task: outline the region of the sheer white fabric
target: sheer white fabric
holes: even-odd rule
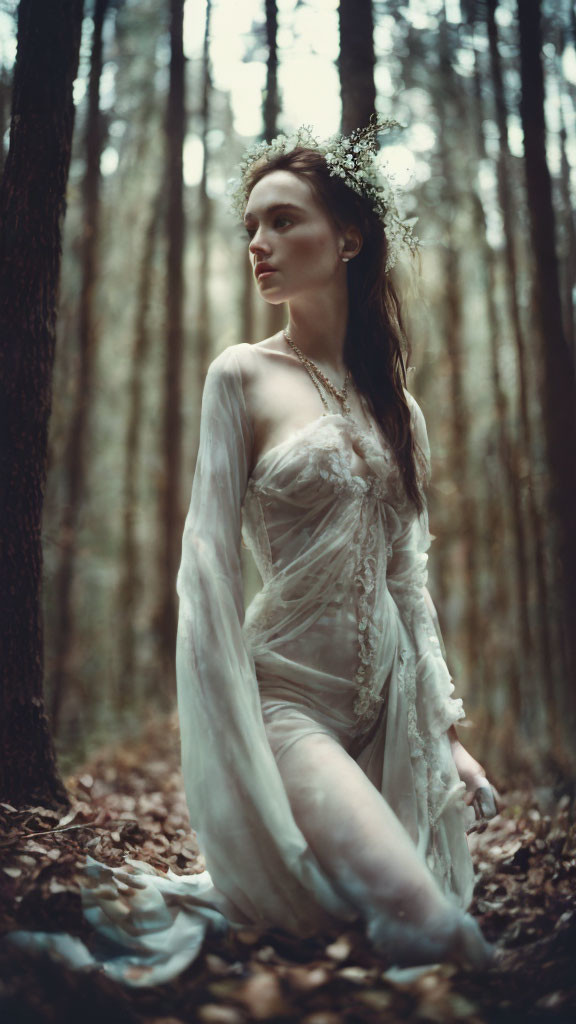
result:
[[[426,588],[429,535],[426,512],[419,518],[406,498],[396,462],[378,430],[367,431],[340,414],[324,414],[263,455],[251,471],[252,439],[237,348],[228,349],[212,363],[205,385],[199,455],[184,537],[178,588],[180,602],[177,665],[183,768],[190,815],[215,886],[230,902],[226,912],[238,920],[277,925],[306,935],[321,926],[327,914],[342,920],[362,917],[385,951],[398,944],[397,922],[381,900],[376,908],[354,845],[370,846],[370,832],[355,836],[350,814],[363,801],[371,808],[375,789],[380,796],[374,838],[376,863],[383,833],[388,831],[387,853],[379,858],[381,874],[405,881],[406,856],[419,892],[426,885],[464,907],[471,900],[473,872],[465,834],[469,816],[447,736],[448,727],[464,715],[443,658],[432,602]],[[264,584],[244,615],[240,548],[241,536],[254,557]],[[410,398],[415,436],[426,465],[430,457],[424,420],[417,403]],[[352,764],[364,774],[352,800],[338,799],[350,781]],[[309,765],[305,780],[298,766],[302,758]],[[432,873],[425,883],[423,864]]]
[[[161,879],[134,863],[135,875],[122,892],[123,907],[109,936],[122,945],[122,928],[138,934],[138,923],[130,925],[131,887],[140,883],[156,907],[148,912],[148,967],[130,957],[114,973],[128,983],[152,983],[177,972],[194,957],[204,932],[214,921],[278,927],[304,937],[327,927],[359,920],[387,961],[413,965],[445,958],[456,941],[467,948],[469,959],[485,957],[484,943],[472,919],[463,912],[472,895],[473,871],[465,834],[470,817],[446,732],[464,713],[445,664],[433,605],[426,588],[429,535],[426,513],[418,517],[405,495],[397,465],[378,429],[367,430],[340,414],[323,414],[252,463],[253,439],[243,391],[241,361],[255,356],[246,346],[225,350],[210,366],[204,389],[199,450],[177,584],[180,603],[177,649],[177,674],[183,776],[191,820],[208,868],[195,885]],[[250,548],[262,577],[263,586],[244,613],[240,539]],[[429,454],[425,423],[417,403],[410,397],[414,434],[427,467]],[[86,896],[94,923],[104,904],[98,893],[98,868],[91,862],[96,886]],[[104,907],[114,917],[114,900]]]

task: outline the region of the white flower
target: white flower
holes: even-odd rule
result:
[[[240,179],[233,182],[227,191],[235,213],[242,219],[248,198],[247,184],[251,170],[255,163],[263,158],[270,160],[299,146],[315,150],[323,156],[331,175],[340,177],[350,189],[368,200],[385,227],[388,245],[387,271],[395,264],[404,249],[414,251],[419,243],[411,230],[417,218],[402,221],[395,200],[395,192],[399,191],[389,168],[383,166],[383,161],[377,150],[377,137],[379,132],[400,126],[397,121],[372,118],[366,127],[357,130],[348,137],[336,135],[321,143],[314,137],[311,126],[303,125],[289,136],[281,133],[270,143],[258,142],[247,150],[240,164]]]

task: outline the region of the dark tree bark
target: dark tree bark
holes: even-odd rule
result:
[[[18,47],[14,75],[10,146],[0,190],[0,431],[3,441],[0,451],[0,506],[2,543],[0,547],[0,622],[2,654],[0,673],[0,798],[17,805],[40,802],[48,806],[66,806],[69,800],[57,772],[43,701],[43,628],[41,606],[42,547],[41,522],[46,473],[47,441],[55,344],[56,306],[61,257],[61,230],[66,207],[66,191],[74,118],[72,87],[77,73],[83,8],[82,0],[55,0],[49,6],[41,0],[21,0],[18,17]]]
[[[210,104],[212,88],[210,60],[210,32],[212,5],[211,0],[206,1],[204,41],[203,46],[201,124],[203,155],[201,180],[199,184],[199,206],[198,239],[200,258],[200,268],[198,284],[198,308],[196,345],[200,388],[201,388],[210,362],[211,336],[211,323],[209,295],[211,235],[212,219],[212,205],[207,186],[209,166],[208,137],[210,125]]]
[[[75,633],[73,590],[77,553],[79,515],[86,489],[86,451],[90,413],[93,397],[93,382],[97,340],[95,318],[95,285],[97,274],[100,210],[100,160],[103,142],[102,120],[99,103],[100,82],[103,62],[102,42],[103,26],[110,0],[95,0],[85,139],[86,165],[82,189],[84,222],[80,253],[81,267],[81,285],[79,306],[78,353],[78,379],[66,455],[67,501],[64,507],[60,533],[61,557],[55,584],[54,666],[52,675],[50,708],[54,730],[58,730],[62,708],[71,684],[70,665]]]
[[[135,624],[137,599],[140,588],[136,531],[135,526],[137,506],[137,474],[140,461],[140,444],[142,425],[143,387],[143,375],[150,345],[148,320],[153,278],[153,266],[155,247],[160,220],[163,193],[161,189],[152,207],[144,236],[139,271],[131,360],[131,374],[129,388],[129,403],[124,465],[124,501],[122,551],[122,571],[119,589],[119,601],[118,605],[121,667],[117,697],[118,707],[123,711],[129,706],[132,695],[135,670]]]
[[[342,104],[341,130],[345,134],[365,125],[376,111],[376,95],[374,77],[375,60],[373,38],[373,16],[371,0],[339,0],[339,26],[340,48],[338,63]]]
[[[561,600],[558,613],[563,630],[566,673],[561,695],[568,737],[576,722],[576,692],[573,685],[576,674],[576,533],[576,458],[576,386],[573,354],[567,343],[564,330],[555,237],[555,223],[550,175],[546,159],[546,128],[544,110],[544,82],[541,55],[540,0],[521,0],[517,6],[520,38],[521,101],[520,108],[524,137],[524,155],[535,279],[535,315],[542,351],[545,423],[550,485],[549,492],[551,521],[553,526],[555,564]]]
[[[515,242],[513,190],[511,186],[511,156],[508,144],[507,113],[495,15],[497,0],[487,0],[486,9],[491,74],[494,97],[498,138],[497,179],[499,204],[503,220],[504,236],[504,262],[507,308],[515,345],[518,386],[518,416],[520,424],[520,439],[510,447],[509,458],[514,515],[518,596],[522,641],[528,660],[532,660],[533,641],[527,603],[529,588],[528,561],[528,543],[522,510],[522,495],[519,488],[520,478],[525,481],[529,520],[533,540],[536,583],[536,627],[538,632],[539,664],[544,681],[551,679],[552,649],[549,625],[549,598],[545,564],[545,550],[544,529],[536,495],[532,468],[534,449],[529,411],[529,390],[527,374],[527,347],[521,319],[518,289],[518,270]]]
[[[266,141],[271,141],[278,133],[278,120],[280,109],[277,78],[278,66],[277,35],[278,21],[276,0],[266,0],[266,36],[268,52],[267,61],[267,74],[263,108],[264,130],[264,137]],[[285,304],[267,306],[266,315],[266,333],[271,336],[284,326],[286,318]],[[254,283],[251,275],[245,278],[245,287],[254,290]],[[248,297],[245,301],[245,305],[249,307],[252,301],[252,297]]]
[[[269,142],[277,135],[278,118],[280,109],[278,87],[278,67],[277,34],[278,21],[276,0],[266,0],[265,4],[266,18],[266,36],[268,51],[266,89],[264,95],[263,113],[264,127],[264,139]]]
[[[564,297],[564,317],[566,341],[575,359],[576,353],[575,313],[573,293],[573,288],[576,281],[576,212],[573,207],[571,191],[571,166],[567,155],[568,143],[568,131],[562,105],[559,105],[560,131],[559,136],[561,159],[560,186],[562,199],[564,230],[564,255],[562,273],[562,290]]]
[[[180,505],[182,462],[182,392],[181,388],[183,357],[184,242],[185,226],[183,192],[183,147],[185,131],[185,62],[183,48],[183,24],[184,0],[169,0],[171,49],[169,90],[166,121],[167,170],[166,175],[167,210],[166,228],[167,238],[166,293],[166,340],[163,427],[163,459],[160,501],[160,514],[162,545],[160,556],[160,584],[161,600],[158,619],[160,653],[165,684],[161,690],[167,701],[174,683],[174,655],[177,621],[175,588],[180,555],[183,524]]]
[[[448,360],[450,396],[450,413],[452,432],[452,462],[458,487],[459,525],[465,571],[464,627],[465,625],[467,671],[472,688],[482,685],[482,651],[479,641],[479,594],[477,508],[470,488],[470,427],[467,397],[465,393],[464,356],[462,345],[462,287],[460,261],[455,242],[453,223],[453,205],[457,196],[457,176],[453,164],[453,139],[449,136],[450,129],[463,115],[452,71],[453,62],[447,23],[441,25],[440,48],[439,92],[435,99],[440,127],[439,146],[445,190],[443,199],[446,243],[444,256],[445,310],[444,338]]]

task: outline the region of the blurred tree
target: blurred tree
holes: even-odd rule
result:
[[[564,300],[564,312],[565,334],[568,344],[576,360],[576,336],[574,290],[576,286],[576,214],[571,193],[571,167],[568,154],[569,148],[573,140],[569,137],[569,130],[564,107],[569,109],[570,99],[563,81],[562,62],[564,57],[569,58],[571,51],[571,39],[565,25],[559,23],[556,30],[556,79],[558,94],[559,139],[561,160],[560,177],[560,184],[562,207],[563,244],[564,256],[562,268],[562,292]],[[572,8],[573,16],[576,8]],[[569,100],[565,105],[564,100]]]
[[[278,131],[278,119],[280,109],[278,87],[278,58],[277,41],[278,19],[276,0],[265,0],[266,26],[266,36],[268,52],[266,86],[264,93],[263,104],[264,138],[269,142],[275,137]]]
[[[487,550],[479,559],[493,565],[505,564],[514,559],[514,539],[518,525],[523,540],[525,534],[517,474],[513,465],[513,449],[509,424],[509,401],[502,368],[503,358],[503,332],[498,309],[499,251],[489,241],[486,211],[478,187],[476,168],[490,160],[483,127],[487,120],[482,61],[479,50],[479,5],[474,2],[464,7],[474,64],[470,113],[475,160],[465,163],[466,185],[472,210],[471,218],[479,257],[479,279],[481,292],[485,305],[490,358],[491,401],[495,416],[494,430],[487,432],[485,462],[488,490],[482,497],[484,517],[483,539]],[[519,706],[521,672],[515,650],[510,649],[509,636],[518,632],[518,613],[527,608],[527,591],[518,586],[516,595],[521,603],[513,599],[510,574],[501,573],[482,574],[481,614],[494,622],[493,629],[482,638],[484,672],[483,681],[488,699],[484,701],[484,727],[487,735],[493,738],[495,721],[494,711],[497,698],[497,679],[490,666],[498,663],[502,675],[508,678],[514,706]]]
[[[67,483],[67,499],[64,505],[60,533],[61,555],[55,588],[54,663],[50,686],[50,706],[53,728],[58,731],[62,708],[72,684],[71,664],[75,635],[73,592],[77,553],[79,515],[84,501],[86,487],[88,430],[93,400],[94,367],[97,343],[95,308],[95,290],[98,273],[98,247],[100,227],[100,162],[104,139],[99,97],[103,60],[103,26],[110,0],[94,0],[90,71],[88,86],[88,105],[84,136],[86,162],[82,188],[84,221],[80,252],[81,274],[78,341],[79,364],[75,398],[65,457],[65,475]]]
[[[41,522],[46,470],[47,439],[55,343],[56,306],[61,254],[61,231],[66,205],[66,192],[74,118],[72,92],[78,66],[83,0],[55,0],[50,6],[39,0],[21,0],[18,15],[18,47],[14,75],[10,145],[0,189],[0,347],[2,394],[0,421],[3,443],[0,455],[1,526],[0,569],[0,616],[3,653],[0,674],[0,798],[18,805],[41,802],[47,806],[68,806],[68,796],[58,776],[43,702],[43,629],[40,597],[42,569]]]
[[[198,242],[200,253],[196,331],[196,348],[200,389],[211,360],[211,341],[210,304],[209,297],[212,208],[211,200],[208,192],[209,160],[210,102],[212,87],[210,61],[210,31],[212,7],[211,0],[206,0],[202,64],[202,90],[201,113],[202,169],[199,190]]]
[[[170,60],[169,87],[165,125],[167,213],[165,224],[167,247],[165,307],[166,323],[166,344],[163,404],[162,466],[160,485],[160,531],[161,543],[159,553],[160,604],[157,617],[159,648],[163,685],[159,696],[165,704],[170,704],[173,698],[174,672],[174,654],[177,626],[175,585],[180,558],[183,521],[181,509],[182,459],[182,390],[185,215],[183,197],[183,148],[186,124],[185,97],[185,62],[183,46],[184,0],[169,0],[170,24]]]
[[[545,559],[544,529],[536,493],[533,468],[535,455],[529,406],[528,366],[525,333],[522,323],[519,293],[520,283],[516,248],[518,241],[516,225],[517,213],[513,187],[512,159],[508,139],[508,116],[496,22],[497,0],[488,0],[485,7],[489,50],[491,80],[494,98],[497,151],[497,196],[502,218],[504,237],[504,273],[506,310],[515,346],[518,404],[519,435],[511,446],[504,449],[508,463],[514,524],[515,558],[517,589],[516,600],[520,626],[519,665],[522,676],[534,678],[534,632],[538,632],[539,668],[542,680],[551,679],[552,657],[548,611],[549,603]],[[525,488],[534,552],[536,591],[534,631],[529,616],[530,575],[529,537],[523,511],[524,501],[521,481]]]
[[[376,110],[376,94],[374,78],[375,57],[374,53],[372,0],[339,0],[339,30],[340,48],[338,60],[342,104],[341,131],[346,135],[367,123]]]
[[[576,721],[576,692],[573,685],[576,674],[576,546],[576,458],[576,386],[573,354],[565,339],[550,174],[546,157],[546,125],[544,111],[544,82],[541,58],[542,45],[540,0],[521,0],[517,6],[520,41],[521,96],[520,109],[524,138],[524,155],[534,271],[534,315],[542,351],[545,423],[550,486],[550,508],[555,548],[555,568],[559,589],[556,614],[561,627],[565,672],[560,695],[567,738],[571,745]]]
[[[474,490],[470,485],[472,467],[469,397],[466,393],[464,360],[463,289],[460,254],[455,231],[456,205],[459,199],[457,148],[453,134],[456,127],[461,131],[466,118],[466,110],[454,76],[453,40],[447,21],[443,17],[440,28],[439,49],[439,65],[434,92],[439,128],[439,148],[444,186],[442,208],[444,224],[444,249],[443,256],[445,293],[443,335],[446,348],[450,396],[449,406],[452,431],[452,466],[458,490],[458,533],[462,544],[464,578],[463,597],[466,646],[466,674],[473,689],[482,675],[482,655],[479,622],[479,579],[477,510]]]
[[[264,92],[263,105],[263,136],[266,141],[271,141],[278,133],[278,120],[280,109],[280,102],[278,88],[278,57],[277,42],[278,20],[277,4],[276,0],[266,0],[265,7],[265,26],[267,49],[266,87]],[[286,321],[285,304],[276,305],[266,305],[266,333],[271,336],[283,327]],[[244,306],[252,305],[254,294],[254,281],[251,261],[246,257],[245,264],[245,288],[249,294],[245,297]]]
[[[150,345],[149,310],[152,289],[153,263],[163,205],[163,191],[161,187],[151,208],[142,243],[130,361],[130,372],[128,402],[128,418],[124,456],[124,497],[118,613],[119,621],[120,670],[117,691],[117,705],[120,710],[128,709],[134,695],[135,663],[135,622],[141,582],[140,578],[135,525],[138,509],[137,496],[137,470],[139,466],[142,439],[144,371]]]

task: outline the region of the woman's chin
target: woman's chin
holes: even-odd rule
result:
[[[266,303],[274,305],[280,305],[287,301],[287,297],[277,289],[270,288],[259,291],[260,296]]]

